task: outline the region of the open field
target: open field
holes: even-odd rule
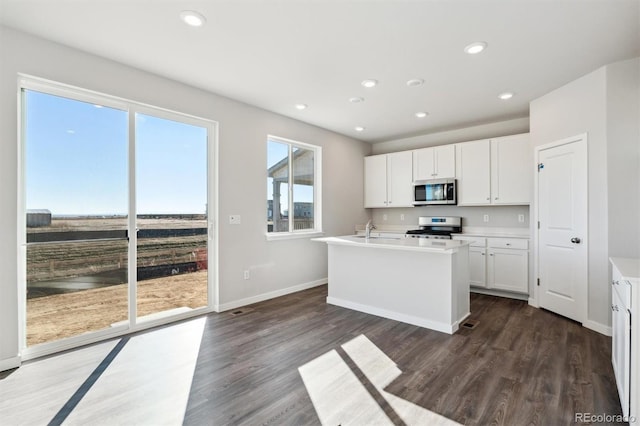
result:
[[[128,311],[128,284],[121,284],[108,287],[63,294],[59,294],[27,300],[27,342],[28,346],[107,328],[113,324],[127,319]],[[207,305],[207,270],[197,272],[142,281],[138,282],[138,317],[171,309],[183,307],[197,308]]]
[[[108,328],[115,323],[128,320],[128,281],[133,281],[132,277],[127,278],[128,254],[129,241],[120,233],[118,238],[96,237],[96,231],[122,231],[127,229],[127,220],[123,217],[54,218],[49,226],[28,228],[27,233],[51,238],[43,242],[35,242],[27,244],[27,341],[29,346]],[[144,235],[140,231],[137,243],[138,317],[177,308],[197,308],[207,305],[207,221],[204,215],[142,217],[137,220],[138,229],[147,230]],[[199,235],[192,235],[196,231],[204,232]]]

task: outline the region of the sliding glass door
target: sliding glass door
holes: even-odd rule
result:
[[[207,202],[207,128],[140,113],[135,114],[136,143],[136,172],[137,248],[137,315],[140,321],[185,312],[208,305],[208,258],[207,243],[208,225]]]
[[[26,226],[26,342],[28,346],[48,342],[105,329],[128,319],[128,245],[127,240],[128,196],[128,128],[126,111],[34,91],[26,90],[23,94]]]
[[[209,144],[215,123],[179,114],[50,84],[23,81],[21,126],[24,239],[21,244],[25,269],[24,343],[27,348],[43,344],[69,347],[69,342],[85,342],[102,334],[108,336],[211,310],[212,279],[209,267],[214,239],[210,210],[212,206],[212,150]]]

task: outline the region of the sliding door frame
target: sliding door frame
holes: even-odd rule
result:
[[[218,218],[218,123],[211,120],[100,93],[24,74],[19,74],[17,87],[18,107],[18,156],[17,160],[18,178],[17,228],[18,240],[18,334],[21,360],[27,360],[142,330],[217,311],[219,305]],[[26,275],[27,259],[26,223],[25,134],[25,103],[23,97],[23,90],[30,90],[83,102],[92,103],[126,111],[128,115],[128,229],[129,240],[128,255],[128,322],[124,325],[27,347],[26,337],[27,301],[27,279]],[[136,113],[140,113],[205,128],[207,132],[207,253],[208,260],[207,279],[207,306],[156,320],[150,320],[139,323],[137,319],[137,245],[136,224],[136,185],[135,178],[136,166],[135,121]]]

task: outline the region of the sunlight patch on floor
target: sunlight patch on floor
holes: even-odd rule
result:
[[[336,351],[333,350],[300,367],[299,371],[322,425],[394,425],[388,417]]]
[[[204,317],[133,336],[128,341],[116,340],[72,351],[26,364],[0,382],[0,424],[48,424],[82,386],[119,343],[124,345],[104,371],[86,392],[81,392],[82,398],[64,421],[65,425],[104,425],[129,424],[182,425],[185,414],[206,321]]]
[[[194,372],[198,357],[206,317],[164,328],[132,338],[67,419],[65,424],[74,425],[152,424],[157,425],[181,425],[185,414]]]
[[[118,341],[110,341],[101,344],[27,363],[4,379],[0,381],[0,424],[13,425],[21,424],[28,425],[40,425],[48,423],[73,395],[116,345]]]
[[[361,425],[389,425],[394,423],[376,401],[372,395],[336,351],[333,350],[300,367],[299,371],[315,409],[322,424]],[[364,335],[360,335],[341,346],[348,356],[357,366],[377,392],[401,420],[408,425],[459,425],[456,422],[385,391],[384,388],[403,373],[390,358]]]

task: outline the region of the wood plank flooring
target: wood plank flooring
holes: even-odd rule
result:
[[[546,311],[529,307],[526,302],[474,294],[471,298],[471,319],[478,323],[474,329],[463,328],[452,336],[324,304],[327,287],[320,287],[251,306],[253,311],[241,316],[220,315],[210,318],[206,326],[184,424],[317,424],[319,420],[298,371],[299,367],[361,335],[366,337],[396,363],[402,374],[386,387],[386,391],[461,424],[474,425],[499,424],[510,425],[531,424],[550,425],[573,424],[576,412],[621,414],[610,359],[611,339],[587,329],[574,322]]]
[[[621,413],[611,365],[611,339],[554,314],[528,306],[526,302],[475,294],[471,298],[471,319],[477,325],[472,329],[462,328],[453,336],[325,304],[327,287],[323,286],[249,306],[239,315],[228,313],[207,315],[202,331],[192,332],[194,338],[201,335],[195,366],[182,366],[183,371],[193,371],[184,417],[185,425],[236,425],[396,424],[539,425],[574,424],[575,412],[616,415]],[[102,410],[118,410],[123,401],[117,381],[104,380],[88,391],[86,399],[99,401]],[[0,391],[11,392],[10,386],[27,386],[33,407],[38,407],[38,398],[51,403],[51,390],[38,393],[38,384],[11,383],[0,374]],[[134,336],[131,341],[138,345],[130,362],[148,363],[157,357],[157,341],[146,354]],[[100,425],[100,415],[91,417],[91,404],[84,404],[89,412],[70,413],[70,417]],[[156,362],[158,387],[163,377],[172,374],[171,362]],[[167,410],[167,402],[159,403],[150,391],[145,409]],[[126,387],[135,387],[135,369],[127,365]],[[146,364],[140,385],[150,380],[150,367]],[[140,414],[131,408],[130,418],[143,425]],[[125,363],[128,345],[113,363]],[[27,364],[20,370],[38,366],[47,359]],[[71,357],[92,347],[66,353],[61,357]],[[70,362],[55,361],[68,370]],[[184,323],[146,333],[157,333]],[[111,365],[103,375],[109,377]]]

